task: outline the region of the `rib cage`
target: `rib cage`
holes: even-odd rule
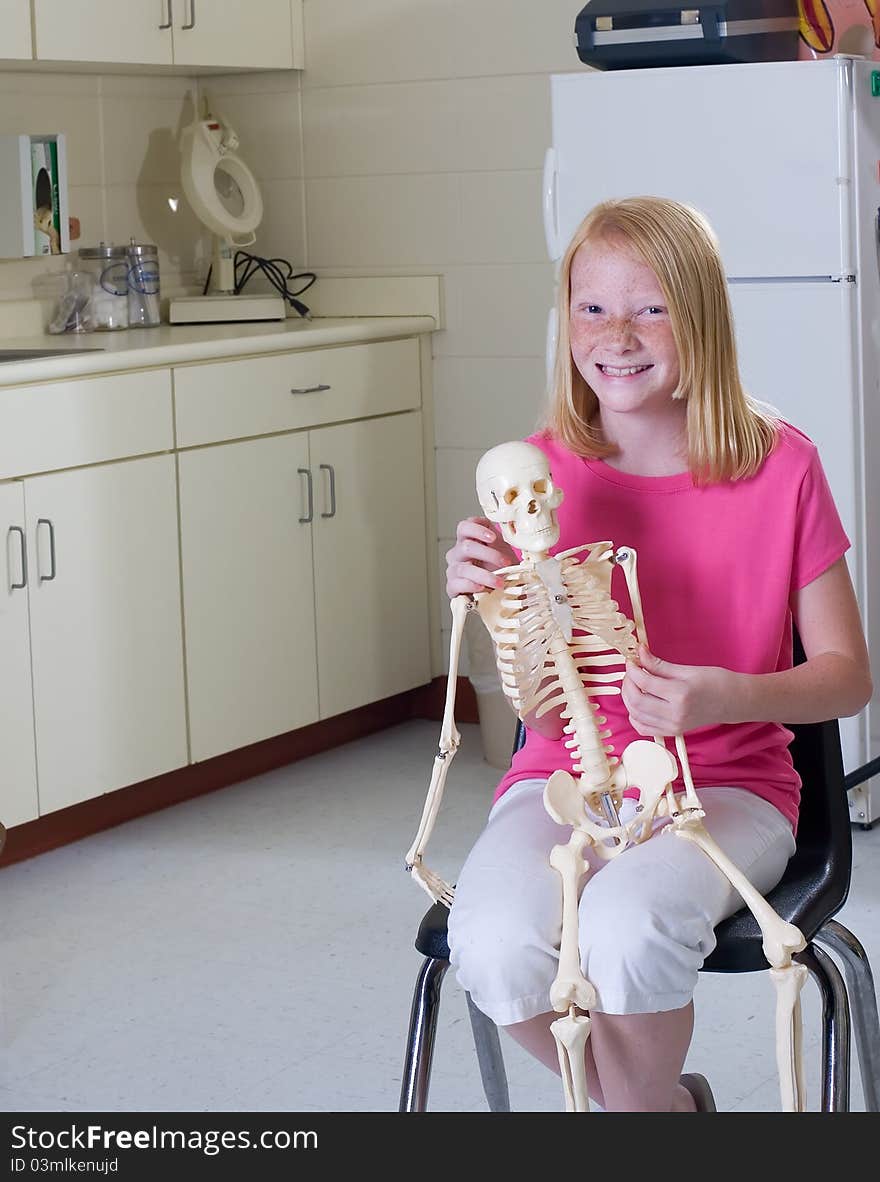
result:
[[[533,563],[524,563],[504,571],[505,582],[498,616],[492,633],[502,688],[515,710],[523,716],[537,709],[538,717],[562,703],[566,746],[571,753],[573,771],[597,782],[607,779],[610,748],[604,744],[612,732],[599,729],[606,721],[590,698],[619,693],[627,660],[636,657],[635,624],[620,611],[610,592],[613,550],[609,542],[588,547],[588,557],[581,563],[570,553],[556,558],[565,601],[559,605]],[[570,609],[570,634],[565,624],[569,620],[565,609]]]

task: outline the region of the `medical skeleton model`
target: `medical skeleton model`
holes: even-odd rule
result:
[[[685,790],[677,793],[671,787],[680,767],[660,736],[630,743],[616,759],[605,741],[611,737],[594,698],[619,693],[627,660],[637,659],[637,643],[647,643],[637,582],[635,550],[603,541],[548,555],[560,535],[554,514],[564,495],[554,484],[545,454],[531,444],[514,442],[499,445],[482,456],[477,468],[477,495],[486,518],[500,526],[504,539],[522,552],[522,562],[495,572],[504,578],[503,588],[473,597],[464,594],[452,599],[453,626],[446,697],[439,747],[418,832],[406,858],[407,869],[433,899],[451,907],[454,889],[424,865],[423,856],[437,816],[450,763],[461,741],[454,722],[455,687],[465,616],[475,606],[493,638],[503,690],[520,717],[560,707],[574,774],[559,769],[550,776],[544,791],[544,806],[557,823],[572,827],[569,841],[551,848],[550,863],[561,878],[562,904],[559,968],[551,989],[551,1005],[561,1016],[550,1025],[557,1045],[567,1111],[589,1111],[584,1055],[597,993],[582,973],[578,942],[578,889],[585,872],[584,847],[606,861],[654,835],[654,819],[671,818],[657,834],[659,840],[682,839],[698,845],[737,890],[759,924],[776,994],[776,1047],[783,1111],[803,1111],[805,1098],[802,1064],[800,994],[808,970],[791,958],[806,945],[800,929],[782,920],[708,834],[690,772],[683,736],[674,737]],[[610,595],[613,566],[622,568],[635,619],[626,619]]]

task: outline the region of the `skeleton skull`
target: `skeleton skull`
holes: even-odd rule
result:
[[[559,531],[554,511],[563,500],[563,492],[554,485],[547,458],[539,448],[529,443],[514,441],[493,447],[481,457],[476,469],[476,488],[478,499],[485,515],[491,522],[500,524],[504,540],[523,552],[544,553],[558,541]]]

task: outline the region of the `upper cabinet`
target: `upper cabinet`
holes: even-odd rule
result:
[[[174,7],[173,46],[175,64],[188,67],[252,67],[280,69],[302,66],[301,36],[294,37],[294,25],[299,33],[302,20],[302,0],[263,0],[256,6],[236,0],[166,0]]]
[[[301,68],[303,64],[302,0],[260,0],[258,18],[252,6],[241,4],[239,0],[33,0],[35,42],[34,57],[37,62],[91,63],[97,65],[161,66],[196,72],[203,70]],[[27,0],[0,0],[0,15],[10,8],[27,7]]]
[[[0,61],[13,61],[30,60],[32,56],[31,23],[30,18],[30,0],[0,0],[0,28],[3,32],[0,36]]]

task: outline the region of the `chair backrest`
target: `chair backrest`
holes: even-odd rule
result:
[[[852,839],[838,724],[836,719],[818,723],[788,725],[794,736],[790,748],[794,764],[802,780],[801,797],[797,831],[797,848],[776,891],[773,904],[782,915],[796,907],[800,917],[800,926],[807,931],[815,931],[843,905],[848,895],[852,868]],[[814,909],[804,903],[803,885],[810,882]]]

